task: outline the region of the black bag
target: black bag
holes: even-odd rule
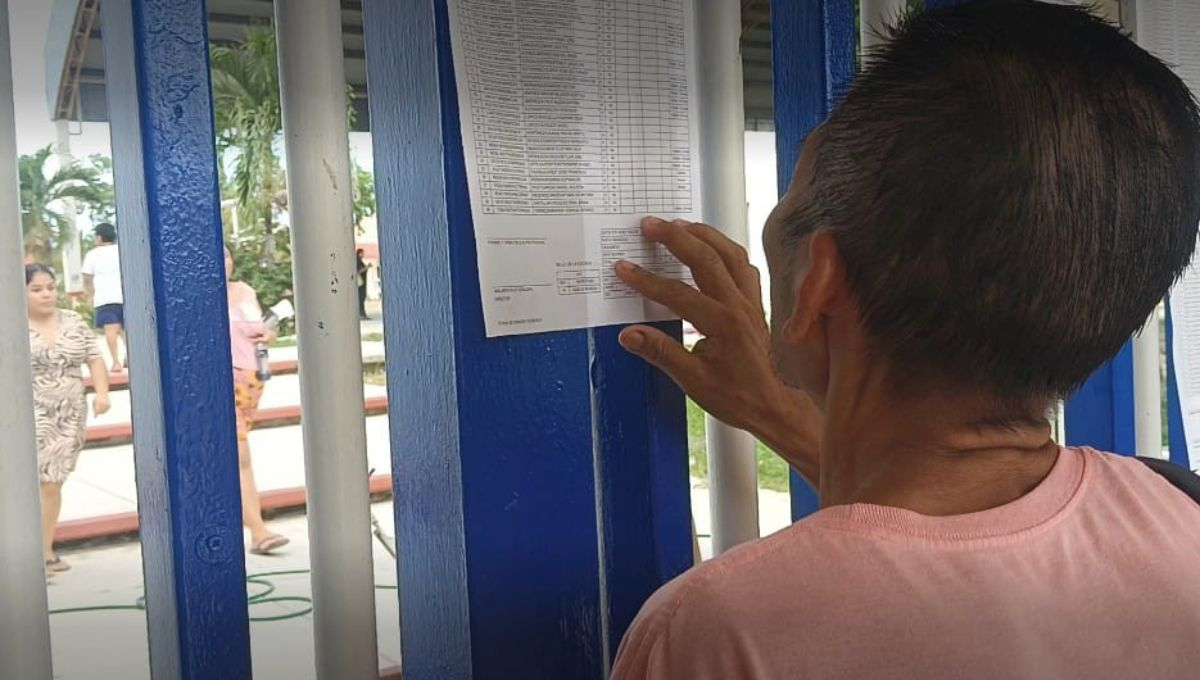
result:
[[[1168,481],[1168,482],[1198,503],[1200,503],[1200,476],[1188,469],[1164,460],[1144,457],[1135,457],[1141,462]]]

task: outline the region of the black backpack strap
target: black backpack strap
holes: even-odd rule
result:
[[[1196,502],[1200,504],[1200,476],[1188,469],[1164,460],[1144,457],[1136,457],[1136,459],[1167,480],[1170,484],[1184,493]]]

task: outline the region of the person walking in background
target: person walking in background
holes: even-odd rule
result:
[[[29,264],[25,269],[30,347],[32,362],[34,408],[37,442],[37,457],[40,483],[45,564],[48,574],[68,570],[70,566],[55,554],[53,547],[54,534],[62,504],[61,486],[74,469],[85,440],[87,409],[85,385],[81,369],[83,364],[88,364],[95,394],[92,407],[96,417],[109,411],[108,374],[95,337],[85,322],[77,313],[57,308],[58,294],[55,273],[42,264]]]
[[[124,364],[120,357],[120,343],[124,332],[123,309],[123,299],[118,247],[115,226],[102,222],[93,229],[97,246],[87,253],[82,264],[82,271],[85,290],[93,302],[95,327],[103,329],[112,359],[112,372],[123,372]]]
[[[263,314],[254,289],[246,283],[232,280],[234,266],[231,251],[226,247],[224,252],[226,273],[234,388],[234,395],[243,520],[251,535],[251,554],[268,554],[288,544],[289,539],[269,530],[263,520],[260,501],[253,470],[248,439],[265,385],[257,374],[255,343],[272,343],[276,334],[262,323]]]
[[[360,319],[365,320],[369,320],[370,318],[367,313],[366,308],[369,266],[364,259],[365,250],[360,248],[356,252],[357,260],[357,275],[358,295]]]

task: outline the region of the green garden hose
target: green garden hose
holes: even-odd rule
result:
[[[302,617],[312,612],[314,603],[310,597],[300,596],[274,596],[277,587],[268,577],[293,576],[310,574],[312,570],[302,569],[253,573],[247,576],[246,583],[263,589],[247,596],[247,606],[285,602],[302,604],[303,608],[299,611],[270,616],[250,616],[250,622],[266,622],[287,620]],[[50,615],[121,611],[145,611],[145,597],[141,596],[132,604],[102,605],[57,609],[49,610]],[[398,590],[396,585],[376,585],[375,590]]]

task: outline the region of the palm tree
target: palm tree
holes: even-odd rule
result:
[[[214,112],[222,192],[235,201],[239,228],[250,232],[259,231],[258,261],[265,266],[277,260],[276,249],[287,250],[286,234],[276,234],[277,215],[288,210],[287,184],[278,149],[282,132],[282,119],[276,36],[272,24],[249,27],[243,41],[235,45],[213,45],[210,49],[210,58]],[[371,173],[352,165],[354,224],[359,227],[363,218],[374,214],[374,187]],[[353,90],[347,85],[348,128],[354,123]]]
[[[276,211],[286,208],[286,183],[276,146],[282,127],[276,40],[271,25],[250,27],[244,41],[234,46],[211,46],[211,71],[218,152],[222,160],[221,169],[225,175],[227,162],[232,165],[231,172],[222,183],[236,201],[239,222],[247,228],[261,227],[263,234],[261,255],[267,256],[273,249]]]
[[[112,185],[105,181],[102,161],[94,159],[89,163],[74,163],[59,167],[48,174],[51,147],[47,146],[31,154],[20,156],[18,163],[22,228],[26,250],[36,261],[47,263],[57,262],[60,258],[64,244],[74,236],[67,200],[72,198],[82,207],[89,207],[95,212],[103,212],[112,201]]]
[[[376,212],[374,177],[371,171],[363,168],[352,160],[351,165],[353,196],[352,194],[353,221],[357,232],[361,234],[363,230],[362,222],[367,218],[374,216]]]

